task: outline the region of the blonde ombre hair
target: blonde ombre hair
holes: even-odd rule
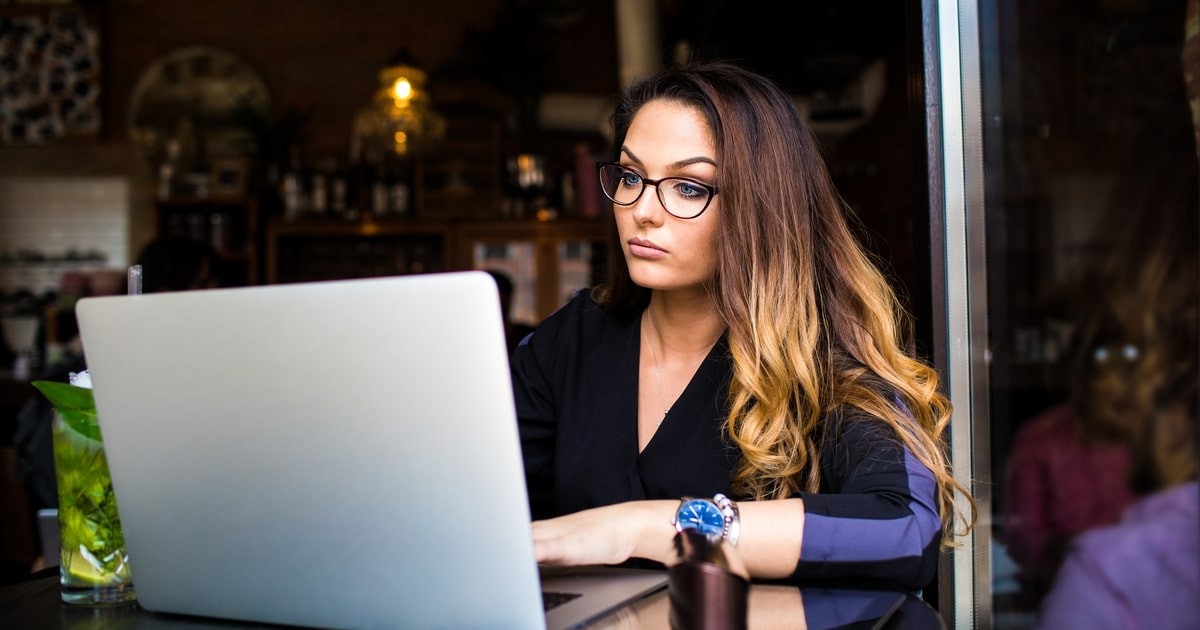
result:
[[[725,323],[733,367],[726,424],[728,437],[742,450],[733,488],[740,495],[757,499],[783,498],[820,488],[819,431],[821,419],[833,413],[855,410],[884,422],[935,476],[944,535],[972,527],[976,517],[975,501],[951,473],[944,438],[951,412],[949,401],[939,392],[937,372],[904,351],[905,315],[892,288],[855,238],[847,218],[849,212],[833,184],[813,135],[785,93],[767,79],[733,65],[718,62],[671,67],[629,88],[613,115],[615,148],[619,151],[634,115],[648,102],[665,98],[695,108],[707,122],[716,146],[721,207],[717,244],[717,271],[707,287]],[[613,242],[609,281],[595,295],[613,315],[632,317],[647,307],[650,291],[633,283],[617,242]],[[967,497],[965,515],[956,512],[956,493]]]

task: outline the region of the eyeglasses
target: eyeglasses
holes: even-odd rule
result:
[[[687,179],[674,177],[655,180],[644,177],[638,173],[613,162],[602,162],[597,165],[602,190],[607,198],[617,205],[628,206],[635,204],[640,198],[648,185],[654,185],[658,198],[667,212],[673,216],[682,219],[696,218],[705,211],[718,191],[717,187]]]

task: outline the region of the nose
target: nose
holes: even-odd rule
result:
[[[648,182],[643,190],[642,194],[632,208],[633,216],[638,223],[661,223],[666,211],[662,204],[658,194],[657,184],[649,184]]]

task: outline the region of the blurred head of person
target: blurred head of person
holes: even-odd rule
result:
[[[142,292],[149,293],[215,288],[220,286],[220,255],[209,245],[188,239],[173,237],[161,237],[146,244],[140,252],[135,262],[142,266],[143,280]]]
[[[1095,439],[1122,441],[1130,446],[1131,460],[1130,486],[1137,494],[1149,494],[1196,477],[1196,430],[1198,383],[1200,287],[1197,214],[1194,194],[1163,206],[1161,219],[1128,233],[1097,282],[1091,285],[1092,308],[1078,330],[1071,374],[1074,406],[1084,434]]]
[[[510,276],[506,273],[502,271],[494,269],[487,269],[486,272],[490,275],[496,283],[501,303],[502,312],[505,322],[509,321],[511,314],[511,306],[514,294],[514,284]]]

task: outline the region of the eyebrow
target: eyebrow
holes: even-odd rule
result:
[[[695,164],[708,164],[717,167],[716,163],[713,159],[703,156],[698,156],[679,160],[667,166],[671,169],[680,169]],[[621,152],[638,164],[642,164],[642,161],[631,151],[626,147],[622,146]]]

